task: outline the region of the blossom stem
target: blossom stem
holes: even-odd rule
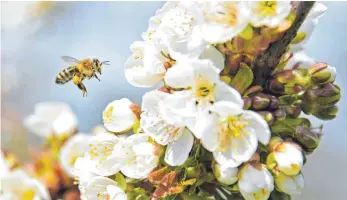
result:
[[[254,69],[255,78],[254,81],[255,85],[264,85],[268,79],[272,72],[278,64],[282,56],[286,51],[290,43],[295,37],[301,25],[305,19],[315,2],[313,1],[304,1],[300,2],[296,10],[296,16],[295,20],[290,28],[284,33],[283,37],[272,43],[269,47],[264,53],[259,55],[252,64],[252,68]]]

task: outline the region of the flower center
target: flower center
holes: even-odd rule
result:
[[[95,144],[89,144],[90,148],[89,153],[91,159],[99,159],[99,163],[100,162],[104,161],[107,157],[111,155],[113,150],[114,144],[114,143],[107,142],[103,141],[105,142],[99,142]]]
[[[238,20],[238,11],[235,2],[224,2],[223,6],[223,11],[217,11],[218,16],[215,17],[211,20],[221,24],[226,24],[230,26],[234,26],[237,24]]]
[[[28,190],[24,190],[21,195],[21,199],[24,200],[33,200],[35,196],[35,190],[31,189],[26,189]]]
[[[206,100],[212,102],[214,101],[214,92],[215,84],[211,82],[206,78],[200,75],[196,78],[195,82],[196,86],[195,93],[195,97],[201,100]]]
[[[259,1],[258,12],[263,16],[274,16],[276,14],[277,2],[275,1],[261,1],[260,3]]]
[[[244,136],[248,134],[249,133],[245,130],[245,126],[249,124],[246,122],[238,120],[240,119],[236,116],[228,116],[225,120],[221,122],[221,126],[219,134],[219,139],[220,143],[219,150],[224,151],[228,150],[227,149],[231,144],[231,139],[244,139]],[[234,147],[237,148],[239,147]]]

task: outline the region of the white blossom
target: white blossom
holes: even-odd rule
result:
[[[96,136],[93,136],[89,141],[89,149],[85,154],[85,158],[89,164],[90,170],[92,172],[99,175],[104,176],[109,176],[114,174],[118,172],[122,166],[121,163],[112,163],[108,162],[108,159],[112,156],[112,152],[113,152],[116,145],[120,143],[120,139],[116,136],[112,134],[108,133],[101,133]]]
[[[143,134],[134,134],[119,142],[114,148],[112,155],[104,162],[109,166],[115,165],[116,167],[121,166],[120,170],[126,177],[138,179],[142,179],[146,178],[149,174],[158,164],[159,158],[155,151],[156,150],[154,145],[148,141],[150,136]]]
[[[290,195],[297,195],[301,194],[301,191],[304,187],[304,178],[302,174],[300,172],[298,175],[292,176],[285,175],[284,173],[279,173],[279,174],[275,176],[275,183],[276,187],[278,190]]]
[[[215,44],[216,43],[223,43],[230,40],[241,32],[249,24],[250,20],[250,10],[245,2],[233,2],[213,1],[200,3],[202,8],[205,21],[201,26],[201,33],[203,37],[207,42]]]
[[[217,180],[222,183],[227,185],[231,185],[237,182],[238,180],[238,168],[234,167],[230,167],[218,164],[219,163],[214,163],[212,167],[213,169],[214,174]]]
[[[203,22],[203,18],[202,13],[199,8],[195,2],[168,2],[164,4],[163,8],[158,10],[155,16],[150,19],[149,28],[147,32],[142,36],[145,36],[144,39],[163,42],[168,48],[168,54],[172,57],[176,58],[180,56],[188,55],[198,57],[203,50],[206,43],[202,39],[198,25]]]
[[[2,183],[1,188],[0,199],[5,200],[26,200],[33,199],[37,200],[38,199],[49,200],[51,199],[49,194],[45,186],[40,182],[39,181],[28,176],[24,171],[20,170],[16,170],[5,175],[1,177],[1,181]]]
[[[109,178],[104,177],[100,176],[98,176],[91,179],[91,180],[86,187],[85,191],[82,195],[82,198],[86,200],[92,200],[96,199],[101,200],[127,200],[127,196],[123,190],[118,186],[116,182]]]
[[[213,153],[215,159],[219,164],[231,167],[237,167],[243,162],[248,161],[256,151],[258,146],[258,141],[265,145],[268,144],[271,134],[270,130],[266,121],[258,114],[252,111],[243,110],[241,106],[232,102],[224,101],[220,101],[211,106],[208,113],[201,119],[199,125],[202,131],[201,136],[201,142],[204,147]]]
[[[164,118],[162,114],[163,109],[165,102],[165,100],[170,94],[156,90],[144,94],[146,95],[143,96],[142,107],[143,111],[141,115],[141,127],[145,133],[152,137],[158,144],[166,146],[167,145],[165,156],[165,162],[172,166],[182,165],[187,159],[192,148],[194,139],[192,133],[183,126],[176,126],[167,122]]]
[[[75,162],[73,172],[72,172],[74,176],[76,181],[77,181],[79,190],[80,190],[81,194],[85,194],[84,193],[88,184],[93,178],[97,176],[98,175],[94,173],[91,171],[95,171],[93,168],[93,164],[90,159],[89,159],[86,157],[79,157]]]
[[[267,170],[265,166],[259,163],[255,163],[253,164],[247,164],[240,169],[240,172],[238,184],[241,193],[245,200],[266,200],[269,198],[270,194],[274,189],[274,182],[273,177],[269,171]]]
[[[241,107],[243,106],[243,102],[239,93],[235,90],[220,80],[219,75],[219,71],[210,60],[203,60],[190,59],[186,60],[183,60],[177,63],[176,66],[168,71],[165,77],[165,81],[167,85],[173,88],[185,88],[185,90],[175,92],[165,100],[165,116],[167,121],[173,124],[187,125],[188,128],[194,133],[197,138],[201,137],[197,122],[200,121],[204,113],[208,112],[208,108],[215,102],[223,100],[227,100],[233,102]]]
[[[137,119],[136,116],[131,108],[133,104],[130,100],[126,98],[123,98],[119,100],[116,100],[108,104],[103,112],[103,117],[104,125],[109,131],[117,133],[123,133],[128,131],[131,130]]]
[[[87,141],[92,137],[84,133],[77,133],[79,134],[74,135],[68,139],[60,149],[59,158],[62,169],[70,176],[74,176],[73,172],[74,168],[74,164],[78,157],[83,157],[84,153],[88,151],[89,147]]]
[[[77,120],[76,115],[72,112],[70,108],[67,104],[59,102],[45,102],[36,104],[34,110],[34,114],[30,115],[24,119],[24,124],[28,129],[30,131],[38,135],[43,137],[47,137],[51,134],[60,135],[69,134],[73,133],[77,126]]]
[[[252,25],[257,27],[262,26],[275,27],[279,25],[288,16],[290,12],[292,7],[290,3],[290,1],[259,1],[255,2],[248,2],[248,6],[250,7],[251,11],[251,21]]]
[[[271,168],[277,167],[275,168],[280,171],[289,176],[293,176],[298,174],[300,172],[304,162],[304,158],[303,153],[301,147],[296,144],[292,142],[281,142],[275,146],[272,153],[268,155],[267,161],[267,165]]]

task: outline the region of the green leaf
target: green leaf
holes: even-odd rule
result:
[[[184,193],[179,196],[183,199],[181,200],[205,200],[204,197],[194,196],[196,195],[189,195],[188,193]]]
[[[131,190],[132,191],[127,192],[127,196],[128,200],[150,200],[150,199],[146,193],[146,191],[144,189],[140,188],[135,188]]]
[[[115,180],[120,188],[125,191],[127,187],[126,179],[125,178],[121,173],[117,173],[115,176]]]
[[[231,82],[230,85],[238,91],[239,91],[240,94],[243,94],[248,88],[252,83],[253,81],[254,76],[252,71],[245,63],[241,63],[241,65],[236,75]]]

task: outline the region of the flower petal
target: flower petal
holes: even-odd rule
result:
[[[239,92],[230,86],[225,83],[221,81],[216,85],[215,89],[215,93],[216,101],[228,101],[232,102],[237,105],[238,105],[242,108],[244,103]]]
[[[192,85],[194,80],[194,72],[193,68],[189,65],[189,63],[181,61],[178,61],[175,65],[175,66],[169,69],[168,70],[164,78],[167,85],[174,88],[184,88],[188,87]]]
[[[242,113],[243,111],[242,107],[239,105],[232,102],[226,101],[221,101],[214,103],[211,107],[211,111],[216,113],[221,117],[227,117],[231,115],[236,116]]]
[[[219,132],[218,125],[219,121],[218,120],[218,116],[214,114],[210,114],[208,113],[198,122],[200,122],[199,125],[201,128],[201,134],[200,132],[201,138],[201,142],[204,147],[205,148],[209,151],[213,152],[214,151],[218,148],[220,144],[218,136],[218,130]]]
[[[230,148],[225,151],[214,151],[213,154],[215,160],[220,164],[227,167],[231,167],[232,168],[237,167],[242,164],[242,161],[235,160],[232,156],[232,153]]]
[[[182,134],[177,140],[172,142],[168,144],[165,155],[165,162],[172,166],[178,166],[183,164],[187,159],[192,148],[193,144],[194,138],[192,134],[188,129],[184,129]]]
[[[241,116],[241,120],[244,120],[248,122],[248,128],[251,128],[256,135],[258,140],[259,141],[263,144],[266,145],[268,144],[271,136],[271,132],[268,124],[260,115],[252,111],[249,111],[245,110]]]
[[[207,45],[204,50],[200,56],[200,59],[208,59],[212,61],[215,67],[216,66],[218,68],[219,72],[223,70],[225,66],[225,59],[222,53],[221,53],[212,45]]]

